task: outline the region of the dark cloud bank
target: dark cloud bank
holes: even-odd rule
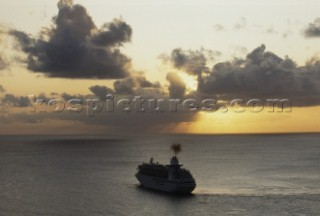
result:
[[[120,48],[123,44],[131,40],[132,30],[130,26],[120,19],[114,19],[112,22],[104,24],[100,29],[96,26],[91,17],[83,6],[79,5],[74,5],[71,1],[61,0],[58,4],[59,11],[57,16],[53,17],[53,26],[41,32],[40,37],[33,37],[24,32],[16,30],[11,30],[10,34],[16,38],[21,48],[27,55],[27,59],[28,69],[36,72],[40,72],[50,77],[75,78],[99,78],[112,79],[123,78],[129,75],[131,60],[125,55],[121,53]]]
[[[27,96],[16,96],[12,94],[5,94],[4,98],[2,99],[3,103],[11,106],[20,107],[26,107],[30,106],[29,99]]]
[[[197,95],[204,97],[216,97],[222,100],[228,100],[238,98],[246,99],[249,98],[286,98],[291,99],[293,106],[301,106],[316,105],[320,104],[320,60],[316,58],[312,58],[303,66],[298,66],[293,60],[288,57],[282,58],[271,52],[267,51],[265,45],[262,45],[255,49],[244,58],[235,58],[229,61],[217,63],[211,69],[207,65],[207,58],[200,52],[185,51],[178,49],[173,50],[171,54],[171,61],[173,66],[192,75],[197,76],[198,82]]]

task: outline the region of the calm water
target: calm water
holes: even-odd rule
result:
[[[320,215],[320,135],[276,135],[274,136],[167,136],[78,138],[74,137],[0,137],[0,215],[8,216],[33,215],[58,216],[133,215],[241,215]],[[171,153],[169,149],[172,142],[182,143],[183,152],[178,156],[186,168],[190,169],[197,181],[197,187],[192,196],[175,196],[151,191],[141,188],[134,176],[137,165],[153,156],[156,161],[168,164]]]

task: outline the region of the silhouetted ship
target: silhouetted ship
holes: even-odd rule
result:
[[[148,188],[167,192],[178,193],[191,193],[195,189],[196,185],[195,180],[189,171],[185,169],[181,168],[183,164],[179,164],[178,158],[175,156],[173,156],[170,161],[170,165],[162,165],[158,163],[154,163],[152,157],[149,163],[144,163],[138,166],[138,171],[135,176],[144,187]]]

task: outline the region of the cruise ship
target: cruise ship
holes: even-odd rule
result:
[[[158,163],[154,163],[152,157],[149,163],[144,163],[138,166],[138,171],[135,176],[141,184],[143,186],[147,188],[168,192],[175,193],[191,193],[195,189],[196,185],[195,180],[190,172],[182,167],[182,164],[179,164],[179,160],[178,160],[177,156],[172,156],[171,160],[169,165],[162,165]]]

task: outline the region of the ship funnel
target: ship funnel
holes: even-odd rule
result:
[[[171,145],[171,150],[173,150],[175,155],[179,154],[180,153],[182,149],[181,148],[181,144],[175,144],[177,143]]]

